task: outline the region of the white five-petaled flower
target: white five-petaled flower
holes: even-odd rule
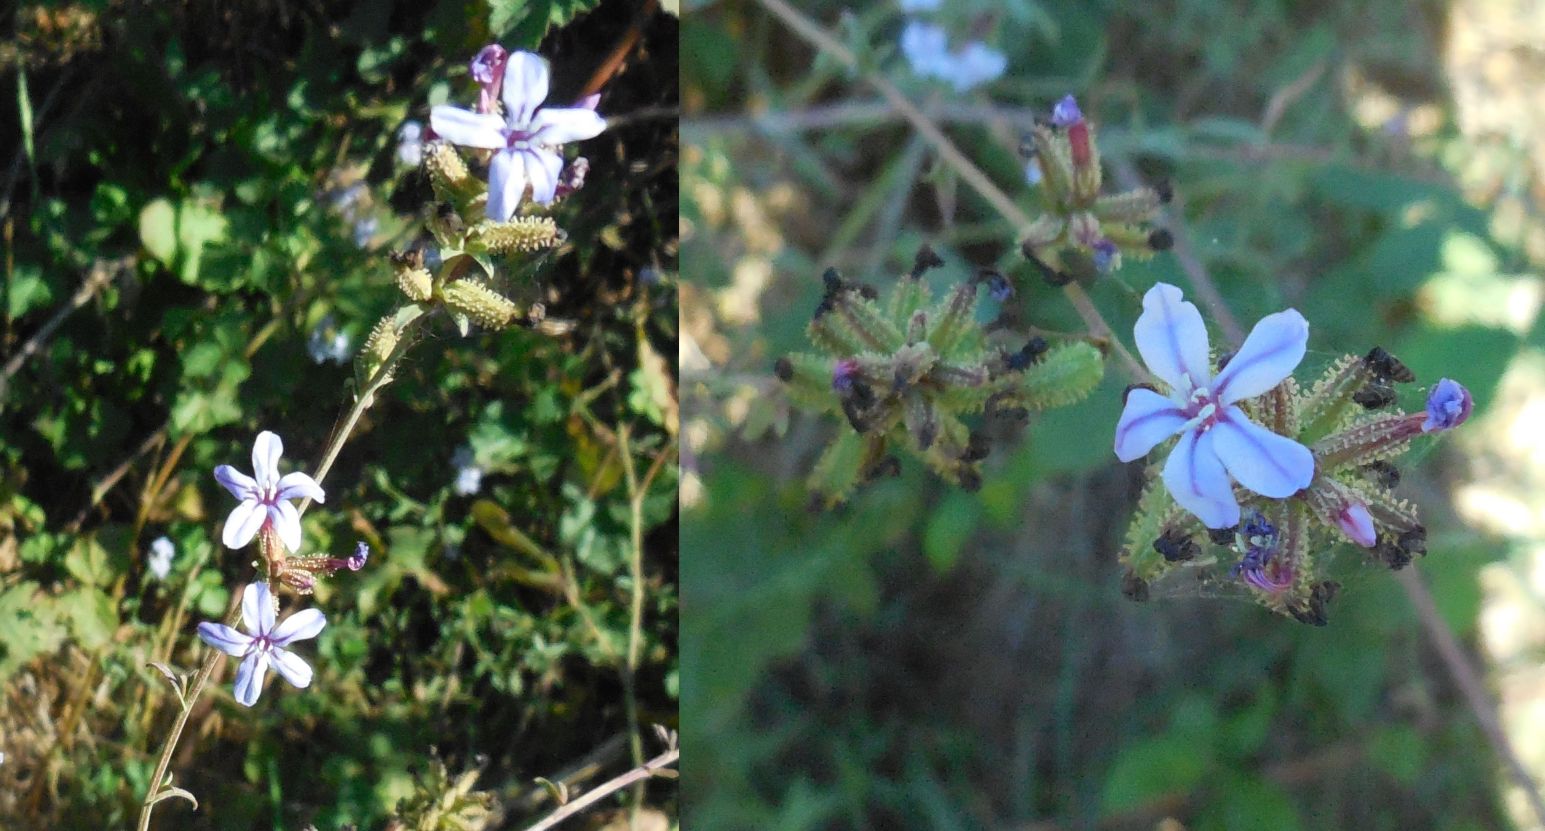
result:
[[[1288,377],[1305,355],[1309,324],[1298,311],[1290,309],[1261,318],[1226,366],[1214,376],[1209,365],[1209,340],[1200,312],[1172,285],[1158,283],[1145,294],[1143,312],[1134,329],[1135,341],[1146,366],[1172,389],[1168,397],[1143,387],[1131,390],[1116,430],[1115,453],[1123,461],[1135,460],[1172,435],[1181,434],[1163,469],[1163,480],[1176,502],[1211,528],[1227,528],[1239,523],[1240,507],[1233,493],[1232,481],[1268,498],[1286,498],[1309,485],[1314,475],[1314,455],[1300,443],[1253,423],[1236,403],[1268,392]]]
[[[268,668],[271,664],[289,683],[298,688],[309,687],[314,672],[304,660],[284,648],[296,641],[315,638],[327,623],[322,611],[312,608],[296,612],[277,625],[274,600],[266,583],[259,581],[245,587],[241,610],[244,633],[222,623],[204,622],[197,627],[200,638],[211,646],[241,660],[235,679],[234,692],[236,700],[244,706],[253,706],[259,697]]]
[[[590,107],[560,108],[542,106],[550,87],[548,62],[531,52],[514,52],[505,61],[501,95],[505,110],[502,117],[491,113],[478,113],[447,105],[436,105],[431,112],[431,126],[435,133],[456,145],[496,150],[489,164],[488,218],[498,222],[508,221],[519,205],[529,185],[533,200],[546,206],[554,200],[564,162],[560,147],[567,143],[592,138],[604,130],[606,121]]]
[[[310,475],[299,471],[279,476],[278,464],[283,448],[281,438],[269,431],[263,431],[256,437],[252,455],[254,477],[249,477],[229,465],[219,465],[214,472],[216,479],[241,502],[229,515],[224,526],[222,541],[228,548],[237,549],[246,546],[265,525],[271,525],[289,552],[297,552],[301,543],[300,514],[289,500],[307,498],[320,503],[325,501],[324,491]]]

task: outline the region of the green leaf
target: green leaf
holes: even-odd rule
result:
[[[139,231],[141,240],[146,250],[166,267],[172,267],[177,251],[176,211],[170,202],[163,198],[158,198],[145,206],[140,213],[139,222]]]
[[[184,201],[177,212],[177,237],[181,260],[178,273],[183,282],[195,286],[198,282],[201,262],[205,246],[224,240],[229,224],[223,215],[211,207],[196,202]]]
[[[1384,728],[1375,733],[1368,747],[1368,758],[1382,770],[1403,785],[1412,786],[1426,769],[1426,746],[1421,736],[1409,726],[1396,725]]]
[[[42,275],[41,269],[31,264],[18,264],[11,278],[7,294],[7,316],[14,321],[34,309],[45,307],[53,301],[53,291]]]
[[[1185,793],[1201,782],[1211,765],[1210,749],[1198,747],[1187,737],[1168,734],[1141,739],[1128,745],[1120,752],[1106,777],[1101,802],[1102,812],[1108,816],[1136,809],[1156,799],[1174,793]]]
[[[923,549],[930,562],[938,572],[944,573],[951,570],[977,527],[982,511],[981,502],[972,494],[952,490],[932,513],[923,536]]]
[[[118,617],[112,600],[104,591],[94,587],[82,587],[59,597],[57,603],[62,616],[68,621],[69,627],[76,640],[87,650],[96,649],[110,642],[118,626]]]

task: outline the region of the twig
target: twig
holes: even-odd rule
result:
[[[1438,612],[1431,594],[1416,569],[1403,569],[1397,577],[1416,611],[1419,619],[1491,746],[1512,777],[1525,794],[1538,821],[1545,826],[1545,802],[1535,781],[1517,755],[1498,718],[1494,705],[1454,634]]]
[[[24,362],[41,348],[44,343],[69,315],[85,304],[110,282],[117,270],[125,265],[125,260],[96,260],[86,278],[68,302],[58,309],[51,318],[40,327],[0,369],[0,410],[4,407],[6,395],[11,378],[17,373]]]
[[[874,88],[921,135],[932,145],[943,161],[1002,217],[1018,228],[1023,229],[1031,224],[1032,218],[992,182],[990,178],[956,147],[936,123],[884,78],[862,68],[856,56],[846,47],[802,13],[782,0],[757,0],[761,5],[780,19],[799,36],[836,59]],[[1075,282],[1062,287],[1064,294],[1096,340],[1115,353],[1131,377],[1146,380],[1150,375],[1114,335],[1083,289]]]
[[[613,792],[658,775],[661,770],[679,761],[679,749],[672,748],[637,767],[596,787],[582,796],[563,805],[539,822],[526,828],[525,831],[544,831],[555,826],[564,820],[578,813]]]

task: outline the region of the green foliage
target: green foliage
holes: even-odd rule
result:
[[[373,549],[363,571],[337,573],[306,600],[284,592],[286,610],[312,604],[329,618],[321,637],[298,648],[317,673],[305,692],[272,679],[256,708],[234,704],[226,665],[202,700],[172,766],[174,783],[199,797],[199,811],[175,798],[157,806],[155,828],[384,827],[401,811],[421,828],[476,827],[473,803],[497,806],[510,823],[550,811],[533,782],[599,750],[603,778],[632,764],[622,735],[677,720],[676,377],[661,355],[676,355],[675,124],[646,116],[567,150],[591,158],[589,183],[553,211],[565,242],[537,250],[466,213],[467,235],[424,234],[422,208],[437,197],[417,167],[397,160],[399,130],[408,118],[427,126],[430,104],[475,101],[465,62],[490,39],[490,4],[370,1],[301,8],[263,1],[220,10],[183,5],[25,4],[0,66],[28,128],[0,138],[0,154],[25,160],[0,184],[6,261],[0,355],[35,349],[0,386],[0,657],[5,764],[0,827],[132,827],[178,701],[154,661],[181,675],[197,670],[205,655],[195,624],[225,616],[233,591],[253,576],[254,550],[226,550],[218,532],[234,503],[210,472],[219,463],[249,471],[253,435],[268,428],[285,439],[284,470],[312,471],[361,387],[351,365],[375,323],[404,304],[391,254],[412,250],[468,272],[522,311],[541,302],[547,316],[503,332],[460,331],[433,297],[408,357],[356,426],[325,481],[327,500],[306,512],[303,556],[346,557],[361,540]],[[639,39],[615,73],[598,78],[606,117],[675,107],[675,20],[619,1],[503,4],[502,43],[553,56],[553,102],[571,102],[637,20]],[[630,724],[624,689],[636,582],[644,593],[633,684],[639,724]],[[165,535],[177,552],[164,579],[151,572],[150,544]],[[674,786],[650,787],[648,803],[671,809]],[[482,471],[475,494],[456,487],[465,466]],[[101,284],[78,308],[66,304],[86,280]]]

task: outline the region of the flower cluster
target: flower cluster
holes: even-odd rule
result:
[[[1022,420],[1031,410],[1066,405],[1084,397],[1101,380],[1103,367],[1099,352],[1087,343],[1073,341],[1051,347],[1040,337],[1018,342],[1001,330],[990,337],[976,318],[980,286],[1002,299],[1012,290],[1001,275],[987,271],[937,300],[923,278],[927,270],[943,263],[925,247],[911,270],[883,298],[870,286],[848,282],[833,270],[825,272],[825,291],[808,330],[810,341],[825,354],[796,354],[778,360],[775,369],[793,402],[808,409],[841,416],[847,424],[818,461],[808,483],[818,505],[835,506],[860,483],[900,469],[892,450],[900,449],[920,458],[942,478],[971,490],[981,485],[980,464],[989,451],[987,435],[968,426],[965,417],[983,412]]]
[[[1118,194],[1102,195],[1102,174],[1094,127],[1084,116],[1073,96],[1068,95],[1056,104],[1049,122],[1037,123],[1021,148],[1029,158],[1027,180],[1041,184],[1042,211],[1029,228],[1021,242],[1021,251],[1052,285],[1063,285],[1075,279],[1087,281],[1120,267],[1123,255],[1143,259],[1170,247],[1174,240],[1168,231],[1149,227],[1160,209],[1173,195],[1168,185],[1142,187]]]
[[[1413,506],[1393,494],[1400,477],[1392,462],[1420,435],[1445,431],[1464,423],[1474,406],[1469,393],[1459,383],[1444,378],[1431,388],[1424,410],[1410,415],[1393,409],[1396,384],[1416,381],[1412,371],[1382,348],[1337,360],[1308,391],[1301,391],[1291,374],[1305,355],[1309,324],[1293,309],[1267,316],[1254,327],[1238,351],[1214,363],[1200,312],[1175,287],[1160,283],[1148,291],[1134,335],[1145,364],[1168,388],[1168,395],[1141,386],[1130,389],[1115,434],[1115,453],[1123,461],[1136,460],[1177,435],[1161,470],[1153,466],[1122,554],[1129,595],[1141,596],[1147,583],[1178,567],[1194,568],[1215,561],[1200,557],[1199,539],[1228,550],[1231,572],[1264,606],[1320,626],[1337,584],[1321,578],[1317,557],[1341,541],[1362,546],[1390,568],[1402,568],[1425,549],[1425,531]]]
[[[302,535],[299,513],[292,500],[307,499],[322,502],[326,494],[310,475],[300,472],[278,474],[284,445],[278,435],[265,430],[257,436],[252,453],[254,475],[249,477],[229,465],[218,465],[213,474],[240,502],[227,518],[221,540],[228,548],[239,549],[258,539],[265,578],[246,587],[241,610],[245,634],[221,623],[205,622],[198,627],[199,636],[210,645],[242,660],[234,686],[237,701],[251,707],[259,696],[266,671],[271,664],[293,685],[304,688],[309,685],[313,672],[304,661],[282,648],[294,641],[315,637],[326,623],[321,611],[306,609],[275,625],[277,602],[269,583],[282,583],[302,594],[311,594],[318,576],[328,576],[342,569],[360,571],[368,557],[368,547],[361,541],[351,557],[291,556],[301,547]]]
[[[543,313],[540,304],[523,307],[493,286],[501,262],[554,248],[566,238],[552,218],[537,213],[583,187],[590,165],[582,156],[566,163],[562,145],[597,136],[606,125],[595,109],[600,96],[590,95],[573,108],[548,107],[549,69],[546,60],[529,52],[510,53],[495,44],[482,49],[470,64],[471,76],[479,85],[478,101],[472,110],[441,104],[431,110],[430,129],[437,139],[414,145],[436,201],[425,209],[425,222],[437,245],[438,262],[431,265],[422,249],[394,255],[395,277],[405,296],[418,309],[443,308],[465,335],[473,324],[493,330],[515,324],[542,325]],[[404,331],[403,317],[382,319],[363,350],[367,378],[372,365],[382,364]],[[478,176],[452,144],[470,149],[473,163],[488,166],[486,180]]]
[[[946,82],[957,92],[963,92],[1001,77],[1007,66],[1007,58],[1003,53],[988,46],[980,40],[970,40],[954,49],[950,49],[949,36],[945,29],[935,24],[912,19],[906,25],[900,37],[900,48],[914,74]]]

